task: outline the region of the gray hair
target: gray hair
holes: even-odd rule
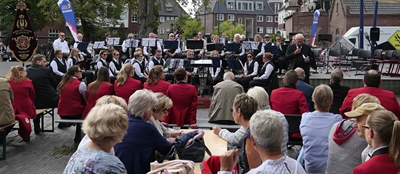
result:
[[[223,80],[232,80],[232,82],[235,78],[233,73],[229,71],[225,73],[224,72]]]
[[[304,40],[305,38],[303,37],[305,36],[300,33],[296,34],[295,37],[296,41],[297,39],[301,39]]]
[[[269,152],[276,152],[281,151],[281,144],[283,140],[284,135],[283,130],[283,125],[281,120],[279,116],[274,111],[270,110],[259,110],[251,117],[250,122],[250,131],[252,135],[257,146],[263,150]]]
[[[343,79],[343,74],[342,70],[341,70],[337,68],[335,69],[331,72],[331,76],[330,78],[331,82],[336,83],[340,83]]]
[[[241,37],[241,35],[240,34],[236,34],[235,33],[234,38],[237,37]]]
[[[240,35],[241,38],[244,39],[247,37],[244,35]]]
[[[143,90],[138,90],[129,97],[128,108],[129,113],[135,117],[138,117],[143,118],[145,112],[153,109],[152,106],[154,106],[157,102],[158,101],[155,94],[152,92],[146,89],[141,89]]]
[[[248,90],[247,95],[255,99],[257,101],[258,105],[258,109],[260,109],[264,107],[269,106],[269,96],[267,92],[266,92],[264,88],[257,86],[254,87]]]
[[[296,74],[297,72],[298,78],[299,79],[303,80],[306,76],[305,73],[305,72],[302,68],[299,67],[295,69]]]

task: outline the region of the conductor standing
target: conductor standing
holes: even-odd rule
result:
[[[297,34],[296,36],[295,34],[295,39],[294,44],[289,45],[285,55],[285,59],[289,60],[289,70],[293,70],[298,67],[304,69],[306,77],[304,81],[309,84],[310,70],[310,66],[316,69],[316,66],[315,57],[312,51],[310,46],[304,44],[304,36],[301,34]]]

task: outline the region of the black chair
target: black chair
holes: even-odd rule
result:
[[[380,72],[382,72],[383,75],[385,75],[389,74],[389,70],[392,64],[393,60],[393,56],[394,50],[386,50],[384,55],[383,57],[383,61]],[[385,63],[389,63],[390,64],[388,69],[386,73],[383,73],[383,70]]]
[[[301,115],[285,114],[284,114],[287,121],[289,125],[289,135],[293,133],[297,133],[300,132],[300,124],[302,117]],[[303,145],[302,138],[298,138],[292,137],[289,136],[288,146],[289,145]]]
[[[371,65],[369,60],[371,56],[371,51],[367,50],[360,50],[358,55],[359,59],[358,61],[354,61],[355,67],[356,67],[356,71],[355,75],[365,75],[360,73],[361,72],[365,72],[365,71],[370,69]]]

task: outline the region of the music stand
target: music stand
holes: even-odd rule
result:
[[[235,52],[239,50],[240,48],[240,44],[238,43],[227,43],[226,46],[226,51],[231,51]]]
[[[221,58],[219,57],[210,57],[208,58],[212,60],[212,67],[221,67]]]
[[[246,50],[257,50],[258,49],[255,43],[256,42],[250,41],[243,41],[242,43],[242,47]]]
[[[204,47],[204,42],[201,40],[187,40],[186,43],[188,49],[203,49]]]
[[[164,49],[171,49],[169,50],[174,49],[178,49],[178,41],[174,41],[167,40],[163,41],[164,45]]]
[[[207,45],[207,49],[208,51],[212,51],[215,50],[220,51],[224,50],[224,45],[219,43],[217,44],[209,44]]]
[[[225,45],[226,39],[227,38],[219,38],[219,43],[223,43],[223,45]]]
[[[140,46],[140,41],[138,40],[128,39],[126,40],[125,41],[125,42],[127,46],[127,48],[136,48]]]
[[[156,38],[142,38],[142,46],[149,47],[156,47]]]
[[[77,47],[79,51],[87,53],[85,52],[87,52],[87,48],[89,44],[88,42],[82,42],[78,43]]]
[[[274,55],[279,54],[279,50],[277,46],[271,46],[268,45],[264,46],[264,48],[265,52],[269,52]]]
[[[119,45],[120,39],[121,38],[108,38],[107,43],[107,45],[113,45],[111,46],[118,45]]]
[[[184,61],[185,60],[181,58],[173,59],[175,58],[171,58],[170,61],[170,69],[173,70],[178,68],[183,67]]]

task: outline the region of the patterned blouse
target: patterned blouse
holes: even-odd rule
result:
[[[248,162],[247,156],[246,153],[246,138],[250,138],[250,129],[248,128],[243,139],[244,139],[243,144],[241,150],[241,157],[242,161],[241,163],[243,164],[244,172],[247,173],[250,169]]]
[[[101,150],[94,150],[90,149],[84,146],[78,149],[71,157],[63,173],[66,174],[76,173],[99,174],[126,174],[127,172],[123,163],[115,156]]]

